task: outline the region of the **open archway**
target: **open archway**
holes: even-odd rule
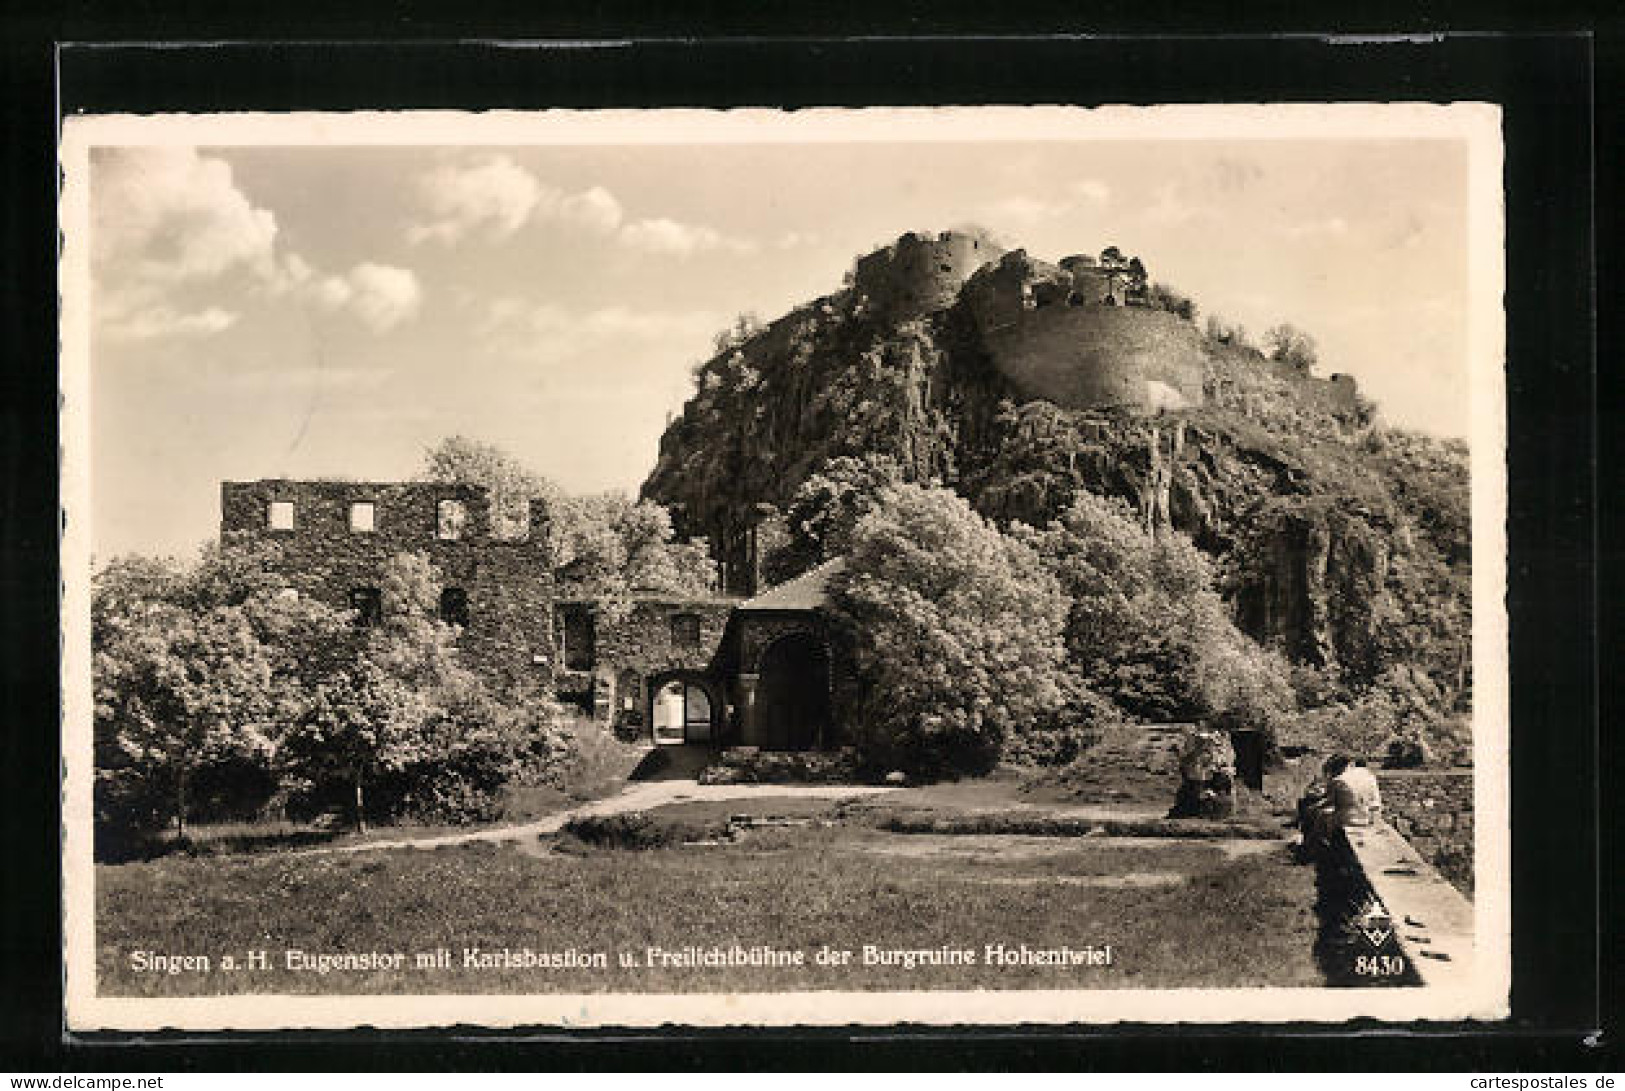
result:
[[[715,737],[721,706],[709,684],[698,676],[688,672],[655,676],[650,679],[648,690],[649,700],[648,720],[652,741],[658,745],[709,744]]]
[[[823,641],[808,632],[795,632],[775,640],[764,652],[760,660],[757,705],[759,732],[763,748],[781,750],[809,750],[825,744],[830,726],[830,673],[828,649]]]

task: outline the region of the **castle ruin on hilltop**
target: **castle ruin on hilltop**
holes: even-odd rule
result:
[[[1151,415],[1211,407],[1249,414],[1257,385],[1237,370],[1254,372],[1276,401],[1287,399],[1327,416],[1354,418],[1361,404],[1352,378],[1317,379],[1244,347],[1212,343],[1196,328],[1191,303],[1151,284],[1142,262],[1109,246],[1098,256],[1072,255],[1052,264],[1004,247],[978,231],[910,233],[856,261],[843,288],[720,345],[718,354],[699,367],[695,392],[661,438],[658,461],[641,494],[668,507],[683,534],[708,538],[728,590],[749,596],[759,590],[758,528],[765,514],[784,510],[795,489],[824,459],[858,453],[884,453],[896,459],[910,479],[953,481],[976,445],[992,433],[999,405],[1047,402],[1062,410]]]

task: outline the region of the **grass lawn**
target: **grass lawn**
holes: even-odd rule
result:
[[[1314,963],[1313,875],[1288,863],[1279,845],[1254,841],[1247,852],[1195,841],[1128,838],[941,837],[849,827],[762,830],[721,846],[557,852],[548,841],[523,846],[476,844],[425,851],[166,858],[97,868],[99,991],[104,995],[191,995],[225,993],[422,993],[895,989],[1311,986],[1323,983]],[[805,951],[804,967],[644,965],[645,948],[731,947]],[[1112,948],[1111,965],[986,965],[984,944]],[[464,967],[463,951],[476,948],[605,954],[607,968]],[[400,953],[403,969],[288,970],[283,963],[289,948],[316,954]],[[972,949],[974,965],[862,965],[863,944],[886,949]],[[209,971],[137,972],[131,959],[138,952],[209,957]],[[267,951],[271,968],[223,970],[224,955],[244,961],[249,951]],[[822,945],[855,952],[849,966],[818,965],[813,958]],[[450,965],[416,967],[415,955],[445,948]],[[623,951],[640,964],[621,967]]]
[[[621,742],[588,719],[576,719],[568,728],[577,740],[575,760],[562,771],[559,784],[514,784],[502,793],[499,813],[489,821],[440,824],[410,820],[372,822],[366,834],[356,833],[345,814],[336,823],[323,825],[285,820],[189,823],[186,843],[180,843],[172,828],[106,851],[98,845],[98,860],[150,859],[180,852],[202,855],[293,851],[325,846],[338,847],[406,837],[435,837],[491,827],[522,824],[577,807],[586,802],[617,794],[626,787],[628,776],[650,748]]]

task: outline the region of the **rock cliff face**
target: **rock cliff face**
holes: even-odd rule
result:
[[[1065,509],[1080,490],[1123,497],[1149,522],[1185,531],[1216,560],[1240,626],[1303,661],[1362,680],[1401,660],[1464,686],[1469,582],[1465,448],[1386,431],[1348,378],[1312,379],[1251,349],[1210,341],[1185,319],[1139,304],[1089,259],[1073,258],[1053,267],[970,236],[944,235],[931,240],[911,236],[859,262],[849,285],[728,346],[699,369],[696,393],[662,439],[659,460],[642,493],[671,507],[684,533],[709,535],[733,591],[750,591],[756,563],[753,527],[788,503],[798,486],[833,457],[878,454],[894,457],[910,479],[944,482],[996,521],[1043,524]]]

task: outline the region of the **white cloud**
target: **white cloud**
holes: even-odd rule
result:
[[[757,244],[707,227],[660,217],[629,220],[622,202],[607,187],[594,186],[573,194],[548,184],[504,155],[462,167],[440,166],[419,180],[419,192],[426,209],[426,220],[408,226],[408,238],[414,243],[433,241],[451,245],[476,234],[495,241],[507,238],[529,222],[550,223],[587,231],[624,246],[650,253],[684,257],[705,251],[754,252]]]
[[[440,166],[422,178],[418,190],[429,215],[428,221],[409,226],[407,235],[412,242],[434,241],[451,244],[477,232],[495,240],[507,237],[523,226],[543,199],[556,203],[557,191],[547,189],[529,172],[505,156],[498,156],[467,166]]]
[[[791,230],[782,234],[776,242],[777,247],[781,249],[793,249],[805,246],[816,246],[822,241],[820,235],[814,232],[806,232]]]
[[[618,199],[604,187],[596,186],[581,193],[564,198],[557,203],[560,218],[603,233],[611,233],[621,226],[624,218],[624,211]]]
[[[311,298],[321,307],[330,311],[348,310],[375,332],[383,333],[415,317],[421,308],[422,292],[416,275],[412,270],[364,261],[341,276],[329,276],[313,283],[308,290]]]
[[[326,276],[310,284],[306,289],[307,296],[324,309],[332,311],[342,308],[353,298],[355,291],[348,280],[342,276]]]
[[[328,311],[346,310],[379,333],[412,319],[420,308],[422,291],[413,271],[364,261],[343,275],[325,275],[297,253],[278,251],[276,216],[257,206],[236,185],[230,164],[187,147],[114,148],[96,154],[92,193],[92,245],[97,323],[104,334],[120,340],[211,337],[237,324],[239,310],[217,305],[189,308],[175,305],[171,297],[178,292],[193,292],[232,274],[247,274],[258,291],[280,297],[292,293]]]
[[[114,340],[209,337],[232,327],[240,315],[222,306],[179,307],[165,297],[174,291],[192,289],[241,270],[272,284],[277,275],[275,215],[256,205],[237,187],[230,164],[185,146],[99,149],[93,159],[90,236],[96,321],[101,332]]]
[[[618,233],[617,240],[627,246],[652,253],[679,256],[688,256],[699,252],[724,250],[735,253],[749,253],[757,248],[749,241],[725,235],[709,227],[687,224],[665,218],[651,218],[625,224]]]
[[[206,337],[220,332],[235,324],[239,316],[235,313],[213,306],[197,312],[182,312],[166,305],[153,305],[134,309],[118,315],[106,317],[101,328],[104,333],[116,339],[135,341],[167,337]]]
[[[103,275],[132,280],[172,282],[205,279],[242,266],[267,276],[273,271],[277,222],[272,212],[257,206],[237,187],[229,164],[186,147],[109,148],[96,154],[93,185],[92,246],[94,264]]]
[[[1104,205],[1109,202],[1111,195],[1110,187],[1104,182],[1094,179],[1088,179],[1072,183],[1071,190],[1080,200],[1097,205]]]
[[[323,275],[297,254],[287,254],[278,260],[272,286],[275,293],[295,293],[295,297],[309,302],[328,312],[348,311],[376,332],[382,333],[415,317],[421,307],[422,289],[414,270],[371,262],[358,263],[348,273]]]

